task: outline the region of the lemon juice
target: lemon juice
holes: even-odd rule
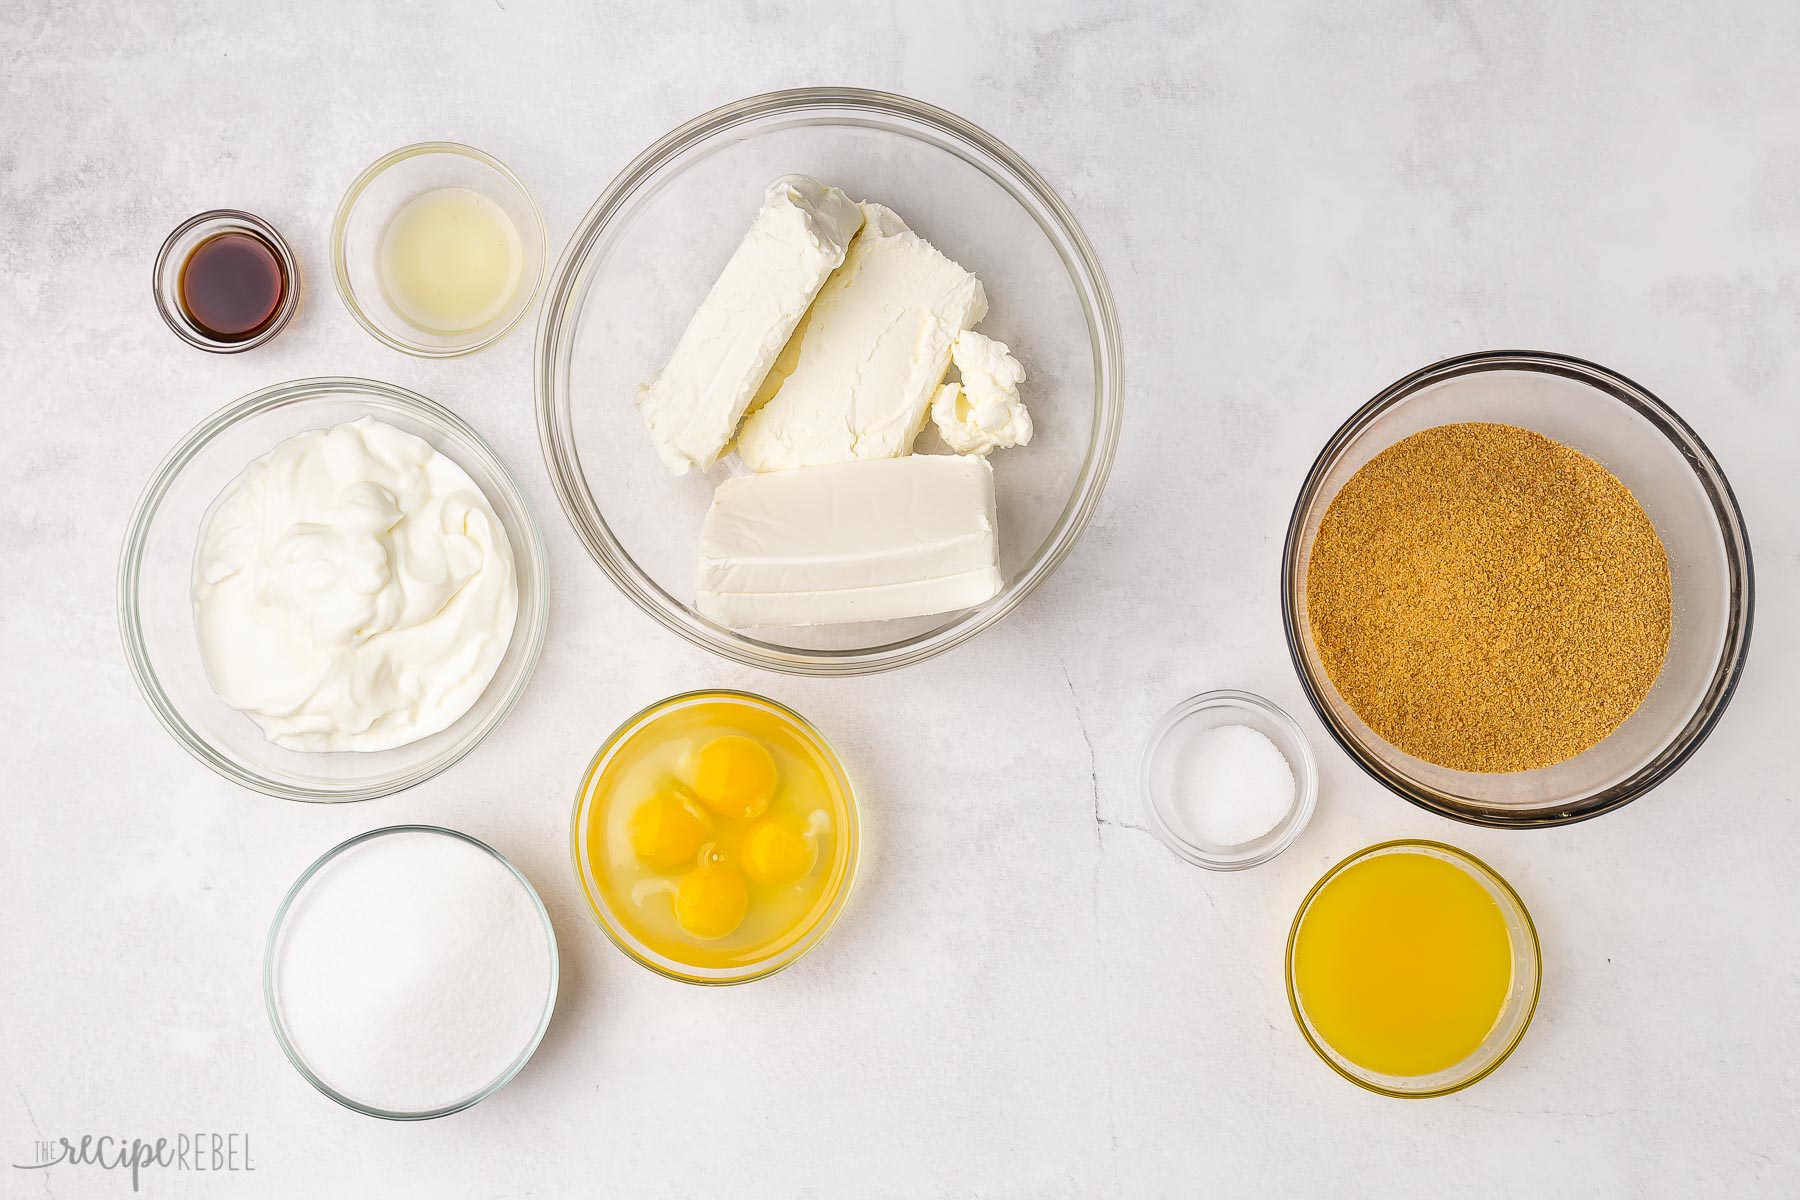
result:
[[[469,188],[445,187],[418,194],[395,214],[383,234],[380,255],[381,282],[389,300],[406,320],[429,332],[455,334],[480,328],[502,315],[517,292],[523,272],[523,252],[517,226],[497,202]]]

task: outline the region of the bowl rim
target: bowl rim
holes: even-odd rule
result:
[[[1328,868],[1304,895],[1290,926],[1283,957],[1286,994],[1290,1011],[1305,1041],[1326,1064],[1342,1077],[1371,1092],[1397,1099],[1427,1099],[1462,1091],[1488,1076],[1510,1057],[1531,1026],[1541,994],[1543,977],[1542,944],[1529,908],[1504,876],[1473,854],[1458,847],[1431,839],[1405,838],[1380,842],[1360,849]],[[1298,996],[1293,967],[1299,929],[1312,902],[1327,884],[1350,867],[1378,854],[1419,849],[1435,851],[1451,859],[1465,870],[1490,880],[1514,903],[1520,916],[1520,924],[1528,940],[1533,970],[1532,989],[1520,1027],[1502,1049],[1478,1073],[1441,1087],[1422,1090],[1394,1089],[1354,1075],[1335,1060],[1309,1028]]]
[[[1170,708],[1155,724],[1139,756],[1138,781],[1141,802],[1150,831],[1181,860],[1213,871],[1230,872],[1245,870],[1265,864],[1287,850],[1307,827],[1316,810],[1318,795],[1318,768],[1315,754],[1304,732],[1289,713],[1263,696],[1236,689],[1216,689],[1188,697]],[[1151,774],[1153,761],[1160,746],[1179,725],[1198,712],[1217,707],[1259,712],[1283,729],[1300,752],[1296,763],[1283,747],[1277,747],[1295,772],[1295,804],[1271,833],[1282,830],[1276,840],[1259,853],[1238,860],[1215,857],[1183,837],[1164,816],[1155,800]]]
[[[1011,149],[974,124],[939,107],[898,94],[861,88],[815,87],[761,93],[705,112],[659,138],[620,171],[582,218],[555,265],[539,316],[534,375],[540,441],[551,483],[576,534],[608,577],[636,606],[687,641],[735,663],[794,675],[841,676],[870,674],[915,664],[967,642],[1017,608],[1068,556],[1091,521],[1116,457],[1123,400],[1120,332],[1115,302],[1100,263],[1075,217],[1040,174]],[[717,135],[765,117],[815,110],[849,110],[907,121],[944,140],[931,143],[973,165],[1014,197],[1044,231],[1074,283],[1087,325],[1095,369],[1094,417],[1086,454],[1067,503],[1037,557],[993,599],[937,629],[871,648],[802,650],[752,638],[707,621],[653,582],[618,541],[585,483],[567,404],[558,403],[562,336],[576,318],[569,305],[590,254],[615,215],[675,157]]]
[[[159,248],[153,267],[151,286],[158,313],[171,330],[186,343],[210,354],[237,354],[268,343],[284,329],[297,311],[302,285],[298,263],[283,235],[267,220],[245,210],[223,208],[198,212],[179,223],[167,236]],[[265,242],[277,257],[284,275],[285,292],[277,309],[262,329],[248,338],[228,342],[211,336],[190,319],[181,304],[171,306],[163,288],[171,273],[179,274],[193,250],[178,263],[172,257],[175,247],[190,233],[208,224],[221,226],[208,240],[230,232],[247,232]]]
[[[271,797],[306,803],[348,803],[391,795],[436,776],[475,749],[519,703],[534,673],[547,636],[549,587],[544,539],[521,488],[490,445],[465,421],[443,405],[397,385],[360,377],[320,375],[269,385],[221,407],[188,432],[161,461],[139,495],[122,542],[116,580],[117,617],[129,668],[143,698],[161,725],[189,754],[229,781]],[[508,498],[521,515],[521,528],[508,531],[515,559],[523,553],[540,583],[535,607],[521,605],[512,637],[525,636],[523,668],[516,684],[468,735],[412,770],[379,782],[336,788],[317,788],[284,783],[245,768],[220,753],[185,718],[163,688],[150,660],[139,618],[139,576],[145,543],[167,492],[191,460],[218,435],[241,422],[283,405],[316,397],[352,397],[372,394],[401,406],[420,419],[466,439],[489,460],[486,465],[510,492]]]
[[[1547,828],[1577,823],[1616,810],[1664,782],[1692,756],[1720,721],[1738,686],[1747,659],[1754,614],[1755,589],[1753,555],[1740,506],[1722,468],[1696,432],[1659,398],[1629,378],[1591,361],[1554,351],[1498,350],[1462,354],[1422,367],[1381,390],[1346,420],[1327,441],[1306,474],[1290,518],[1281,558],[1281,614],[1289,655],[1309,702],[1334,740],[1372,779],[1422,809],[1468,824],[1497,828]],[[1693,471],[1717,518],[1729,576],[1729,618],[1720,658],[1698,709],[1677,734],[1631,776],[1572,802],[1537,808],[1507,809],[1475,804],[1413,784],[1376,755],[1366,754],[1344,728],[1325,698],[1323,682],[1310,671],[1301,647],[1296,603],[1306,566],[1298,561],[1300,536],[1312,507],[1323,499],[1319,494],[1326,472],[1343,449],[1390,408],[1428,386],[1465,375],[1494,370],[1526,371],[1572,379],[1632,409],[1672,442]]]
[[[553,923],[539,892],[519,867],[487,843],[459,830],[428,824],[401,824],[371,829],[340,842],[313,861],[291,885],[280,904],[266,936],[262,980],[265,1011],[281,1050],[300,1075],[318,1091],[346,1108],[366,1116],[395,1121],[431,1120],[456,1113],[487,1099],[509,1084],[534,1056],[548,1030],[557,1003],[560,983],[560,952]],[[447,836],[474,846],[500,863],[522,884],[543,923],[550,950],[549,994],[537,1029],[516,1061],[491,1083],[457,1103],[431,1110],[410,1111],[381,1109],[359,1103],[329,1086],[308,1067],[288,1036],[275,998],[274,977],[276,943],[295,900],[314,877],[349,849],[380,837],[403,833],[422,833]]]
[[[365,331],[388,347],[416,357],[431,359],[452,359],[476,354],[498,343],[519,327],[542,292],[546,274],[548,233],[539,203],[517,174],[494,156],[474,146],[452,141],[425,141],[402,146],[383,155],[364,168],[351,183],[335,210],[329,234],[329,253],[336,289],[344,306]],[[474,342],[436,347],[395,336],[374,320],[357,300],[347,272],[345,238],[349,217],[365,190],[384,172],[406,159],[432,154],[456,155],[477,161],[503,178],[525,203],[537,234],[538,255],[523,265],[530,277],[528,294],[513,318]]]
[[[862,847],[860,804],[853,783],[836,750],[812,722],[788,706],[761,694],[736,689],[700,688],[674,694],[647,705],[620,723],[606,738],[584,768],[575,795],[570,824],[570,849],[573,871],[591,916],[612,944],[631,960],[665,978],[692,985],[718,987],[751,983],[777,974],[804,958],[826,939],[846,909],[858,876]],[[705,974],[651,953],[616,919],[590,882],[582,862],[583,812],[591,781],[632,733],[666,712],[691,702],[720,699],[768,709],[789,720],[816,744],[837,777],[846,800],[845,867],[843,878],[826,910],[804,936],[781,952],[734,974]]]

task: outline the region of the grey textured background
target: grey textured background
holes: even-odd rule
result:
[[[1794,747],[1800,353],[1800,6],[1763,3],[1349,3],[781,5],[61,3],[0,2],[0,767],[0,1195],[124,1195],[129,1181],[80,1167],[14,1173],[38,1137],[237,1129],[252,1136],[254,1175],[154,1174],[144,1195],[1127,1196],[1170,1195],[1793,1195],[1800,1186],[1800,942]],[[953,108],[1014,146],[1066,196],[1111,275],[1126,338],[1127,418],[1117,471],[1092,531],[1060,573],[1000,629],[930,665],[866,681],[806,683],[724,666],[662,631],[615,593],[569,532],[543,474],[531,405],[528,334],[468,362],[416,362],[366,338],[331,294],[323,256],[330,213],[356,170],[394,145],[445,136],[493,150],[534,186],[558,247],[613,172],[656,136],[710,106],[770,88],[821,82],[887,87]],[[1377,788],[1322,738],[1285,660],[1274,588],[1281,530],[1306,464],[1345,414],[1384,384],[1442,355],[1502,345],[1564,350],[1601,361],[1652,387],[1695,425],[1731,473],[1757,546],[1760,604],[1751,665],[1729,718],[1674,782],[1603,821],[1532,835],[1466,829],[1425,815]],[[462,766],[400,797],[334,809],[285,804],[238,791],[202,769],[157,728],[126,675],[112,611],[115,553],[132,501],[156,461],[202,415],[267,382],[317,373],[369,374],[421,390],[467,415],[519,475],[551,541],[553,631],[522,707]],[[257,979],[266,924],[290,879],[320,851],[362,828],[414,819],[456,826],[492,842],[535,878],[556,918],[566,973],[557,1019],[535,1062],[497,1099],[440,1123],[396,1127],[340,1112],[296,1077],[268,1034]],[[843,925],[801,967],[756,986],[712,992],[660,981],[613,951],[584,912],[566,860],[568,798],[597,740],[645,701],[704,683],[759,688],[819,716],[865,783],[866,874]],[[1531,903],[1545,944],[1546,983],[1535,1027],[1507,1066],[1462,1096],[1411,1105],[1368,1096],[1327,1072],[1296,1035],[1281,995],[1280,946],[1295,904],[1323,867],[1369,841],[1409,834],[1451,839],[1495,863]],[[1181,696],[1219,685],[1261,690],[1298,713],[1323,757],[1323,801],[1311,830],[1276,864],[1238,877],[1185,868],[1137,827],[1134,757],[1153,718]],[[156,245],[182,216],[213,205],[250,207],[288,233],[307,273],[303,313],[272,346],[237,358],[197,354],[162,328],[145,287]]]

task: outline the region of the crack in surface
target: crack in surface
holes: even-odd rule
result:
[[[19,1098],[34,1132],[39,1140],[44,1140],[42,1131],[36,1119],[28,1099],[21,1085],[15,1083],[15,1091]]]
[[[15,1089],[38,1141],[47,1141],[33,1111],[22,1085],[15,1083]],[[48,1171],[39,1171],[39,1178],[46,1196],[54,1197]]]
[[[1061,669],[1077,726],[1088,754],[1090,792],[1093,820],[1097,826],[1109,823],[1101,816],[1097,775],[1097,756],[1068,667],[1064,662]]]
[[[1119,1143],[1114,1107],[1115,1096],[1113,1062],[1114,1054],[1105,984],[1105,942],[1101,910],[1101,872],[1104,856],[1103,827],[1116,824],[1101,816],[1097,772],[1097,756],[1067,664],[1063,661],[1061,668],[1076,723],[1088,754],[1091,804],[1095,847],[1090,879],[1091,912],[1099,1008],[1099,1019],[1105,1057],[1105,1111],[1113,1188],[1117,1189],[1119,1181]]]
[[[1145,833],[1150,832],[1143,826],[1132,822],[1115,820],[1102,815],[1100,808],[1100,798],[1097,773],[1097,753],[1066,663],[1061,668],[1074,716],[1088,756],[1090,792],[1092,819],[1097,831],[1103,826]]]

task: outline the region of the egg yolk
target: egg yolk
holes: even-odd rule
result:
[[[709,940],[723,938],[736,930],[747,914],[749,899],[748,887],[742,874],[728,863],[716,851],[705,856],[699,865],[681,877],[673,898],[673,910],[677,921],[685,931],[697,938]]]
[[[760,742],[747,736],[731,734],[714,738],[698,751],[694,765],[693,790],[703,803],[719,815],[734,819],[747,819],[760,816],[768,807],[776,791],[776,766],[770,751]]]
[[[770,819],[759,823],[750,830],[743,845],[743,870],[753,882],[766,886],[777,886],[796,882],[811,872],[816,859],[816,847],[812,838],[791,823]]]
[[[690,809],[673,790],[664,790],[644,803],[634,813],[630,822],[630,836],[633,849],[640,861],[651,865],[668,868],[676,867],[693,861],[709,831],[703,816]]]

